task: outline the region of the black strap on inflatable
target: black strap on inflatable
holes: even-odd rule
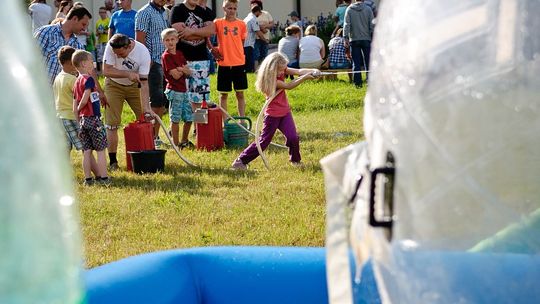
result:
[[[359,189],[362,183],[363,179],[364,176],[361,174],[359,174],[356,179],[356,183],[353,194],[349,200],[349,202],[348,202],[350,207],[354,207],[353,205],[357,196]]]
[[[389,239],[391,237],[394,215],[394,208],[393,195],[395,171],[395,161],[391,152],[387,152],[387,162],[385,167],[376,168],[371,171],[370,189],[369,200],[369,224],[373,227],[381,227],[389,229]],[[382,205],[378,206],[377,210],[383,210],[383,214],[382,218],[375,217],[376,203],[375,195],[376,191],[376,183],[378,175],[382,175],[385,177],[384,182],[384,190],[382,193],[382,198],[378,201],[382,202]]]

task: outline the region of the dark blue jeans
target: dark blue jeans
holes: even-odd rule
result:
[[[245,61],[245,68],[246,72],[251,73],[255,72],[254,71],[254,64],[253,47],[244,47]]]
[[[152,62],[150,68],[148,76],[148,82],[150,102],[151,107],[154,108],[168,107],[168,101],[164,93],[164,76],[163,72],[162,65],[154,62]]]
[[[299,64],[298,60],[290,62],[289,62],[287,66],[288,67],[297,69],[301,68],[299,66]]]
[[[255,62],[259,62],[260,63],[265,59],[268,54],[268,43],[260,39],[256,39],[253,52],[254,60]]]
[[[353,71],[369,70],[370,50],[371,41],[367,40],[359,40],[350,42],[351,51],[351,55],[353,63],[352,66]],[[357,73],[353,74],[353,83],[358,86],[362,86],[362,78],[361,73]],[[367,72],[366,75],[367,78]]]
[[[210,64],[208,72],[210,74],[215,74],[216,70],[215,64],[216,66],[216,61],[214,57],[210,51],[208,50],[207,49],[207,54]]]

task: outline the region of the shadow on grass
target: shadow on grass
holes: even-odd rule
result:
[[[121,175],[113,177],[113,182],[110,188],[128,188],[142,190],[146,192],[155,191],[169,192],[174,191],[184,191],[190,193],[190,194],[201,193],[201,184],[195,177],[183,176],[171,176],[168,171],[155,174],[149,174],[123,173]]]
[[[207,184],[203,183],[199,177],[201,175],[210,175],[216,177],[213,184],[215,186],[236,187],[241,184],[240,178],[253,178],[258,172],[248,170],[244,171],[236,171],[229,168],[192,167],[174,164],[167,164],[165,171],[154,174],[151,173],[139,174],[131,172],[122,172],[114,175],[112,184],[109,188],[131,188],[146,191],[158,191],[167,192],[182,191],[194,195],[210,195],[210,192],[204,190]]]
[[[302,141],[323,140],[330,141],[334,141],[353,138],[357,138],[360,141],[363,135],[361,132],[360,134],[352,132],[345,131],[341,132],[324,132],[308,131],[306,132],[300,132],[300,140]]]
[[[194,173],[205,174],[216,176],[226,177],[230,178],[231,177],[237,177],[241,176],[250,178],[255,176],[257,172],[246,170],[234,170],[228,167],[222,168],[215,168],[204,166],[198,166],[200,167],[191,168],[187,169]]]

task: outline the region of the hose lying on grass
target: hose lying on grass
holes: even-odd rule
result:
[[[192,167],[197,167],[197,165],[196,165],[180,153],[179,149],[178,148],[174,143],[166,127],[161,119],[156,115],[155,117],[154,115],[154,119],[157,119],[162,128],[165,132],[167,138],[173,147],[173,148],[178,156],[188,165]]]
[[[218,104],[216,104],[217,108],[218,108],[230,119],[241,128],[245,131],[249,133],[251,135],[256,137],[256,134],[252,132],[252,131],[248,129],[236,119],[232,116],[223,108]],[[270,144],[277,147],[287,149],[288,147],[284,145],[279,144],[272,142]]]

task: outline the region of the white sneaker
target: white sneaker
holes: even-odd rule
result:
[[[247,170],[247,165],[243,164],[241,160],[237,158],[233,163],[232,162],[231,168],[235,170]]]

